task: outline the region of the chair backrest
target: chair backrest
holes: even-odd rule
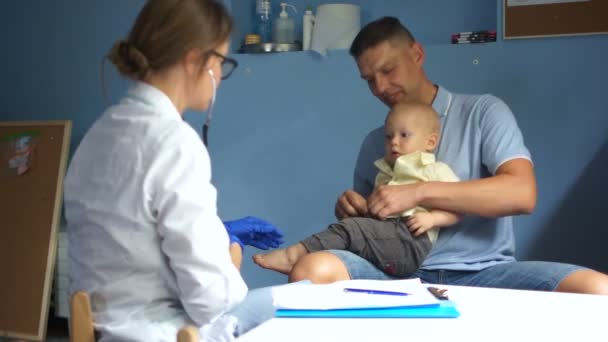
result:
[[[90,300],[88,293],[81,291],[77,291],[71,296],[70,305],[70,317],[69,321],[70,329],[70,342],[95,342],[95,335]]]
[[[96,342],[90,299],[88,293],[81,291],[77,291],[71,296],[70,305],[70,318],[69,322],[70,328],[70,342]],[[199,330],[193,326],[184,326],[178,331],[177,338],[177,342],[199,342]]]

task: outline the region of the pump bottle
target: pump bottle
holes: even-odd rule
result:
[[[303,17],[303,36],[302,38],[303,50],[310,50],[314,20],[314,16],[312,12],[312,7],[308,6]]]
[[[273,41],[276,43],[282,43],[293,44],[295,41],[295,23],[293,19],[289,17],[285,7],[289,6],[297,13],[295,6],[284,2],[281,3],[282,10],[279,16],[275,21],[273,27]]]

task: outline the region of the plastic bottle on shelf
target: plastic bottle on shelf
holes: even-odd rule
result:
[[[271,42],[272,26],[272,9],[271,0],[256,0],[256,4],[255,33],[259,35],[261,39],[261,42]]]
[[[295,41],[295,23],[293,19],[289,17],[285,7],[289,6],[297,13],[295,6],[284,2],[281,3],[282,10],[279,16],[275,21],[273,27],[273,42],[278,43],[282,43],[293,44]]]
[[[303,50],[310,50],[314,20],[314,16],[312,12],[312,7],[309,5],[307,8],[303,17],[303,37],[302,41],[303,47],[302,45]]]

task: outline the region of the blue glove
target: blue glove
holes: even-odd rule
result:
[[[279,246],[283,243],[283,235],[277,227],[268,222],[256,217],[248,216],[241,219],[229,221],[225,221],[224,224],[229,235],[233,235],[239,239],[244,245],[250,245],[265,250],[271,248],[275,248]]]

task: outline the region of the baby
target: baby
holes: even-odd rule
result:
[[[280,249],[264,254],[253,255],[253,261],[261,267],[288,274],[300,258],[308,253],[323,250],[333,249],[348,250],[362,257],[389,275],[400,278],[406,278],[419,268],[438,236],[438,228],[453,225],[459,221],[459,215],[437,209],[417,207],[408,210],[395,217],[384,220],[368,217],[359,217],[347,218],[337,223],[331,224],[328,228],[284,249]],[[439,141],[440,124],[438,115],[431,106],[420,103],[401,103],[394,106],[387,116],[385,122],[385,157],[374,162],[378,170],[374,186],[408,184],[425,181],[457,182],[458,178],[446,164],[435,161],[434,151]]]

